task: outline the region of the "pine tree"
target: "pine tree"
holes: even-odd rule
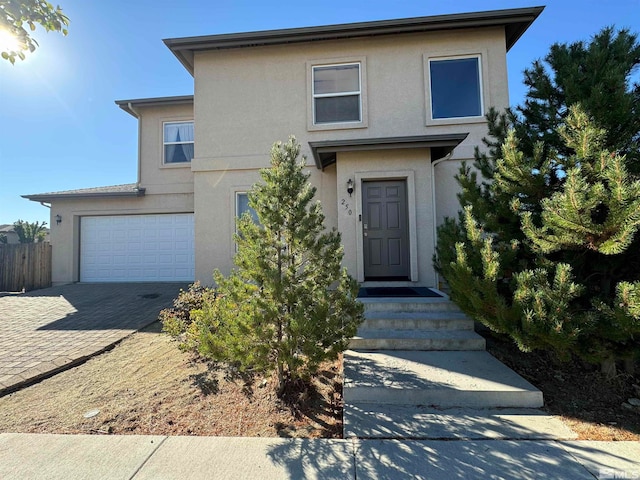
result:
[[[312,202],[317,189],[309,183],[309,174],[304,172],[306,159],[299,160],[300,146],[292,136],[286,144],[275,143],[271,152],[271,168],[260,171],[263,182],[255,185],[249,194],[249,204],[257,214],[260,223],[255,223],[247,213],[238,222],[236,264],[238,268],[226,278],[217,271],[214,276],[217,284],[216,299],[196,314],[201,334],[200,352],[215,359],[237,364],[241,369],[266,372],[273,370],[277,372],[279,396],[283,395],[287,386],[305,379],[316,370],[322,361],[335,358],[345,349],[363,319],[363,307],[357,300],[358,285],[341,266],[343,251],[339,232],[324,228],[324,216],[319,202]]]
[[[579,103],[595,122],[596,126],[605,130],[604,147],[627,156],[627,161],[632,172],[640,174],[640,85],[631,81],[640,64],[640,45],[637,34],[633,34],[625,29],[616,32],[612,26],[603,29],[588,42],[580,41],[569,44],[553,44],[543,60],[537,60],[524,73],[524,82],[528,89],[524,104],[516,109],[517,115],[511,115],[521,143],[521,149],[529,155],[533,150],[533,146],[540,140],[546,148],[555,148],[561,156],[568,156],[572,153],[564,146],[558,130],[563,124],[569,112],[569,106]]]
[[[540,201],[563,184],[565,172],[564,159],[571,156],[572,152],[561,139],[558,129],[563,125],[572,105],[579,103],[596,124],[606,132],[603,146],[626,157],[630,172],[640,174],[640,86],[632,81],[632,74],[640,65],[640,46],[635,35],[624,29],[617,32],[611,27],[602,30],[587,43],[580,41],[569,44],[554,44],[543,60],[537,60],[525,72],[524,82],[528,89],[524,104],[501,114],[491,108],[487,114],[489,138],[483,139],[487,151],[475,150],[475,171],[465,165],[457,179],[462,188],[460,205],[473,205],[475,218],[488,230],[518,241],[523,239],[517,214],[511,207],[511,198],[516,191],[522,208],[527,209],[535,216],[541,214]],[[514,130],[522,156],[518,161],[528,161],[519,170],[511,169],[505,177],[496,176],[496,161],[503,159],[502,148],[510,129]],[[505,188],[492,190],[490,186],[495,181],[502,182]]]
[[[487,228],[490,224],[477,221],[473,203],[466,206],[459,224],[449,220],[439,231],[438,268],[450,284],[453,298],[464,311],[496,331],[510,335],[523,351],[539,348],[551,350],[564,357],[575,354],[588,361],[601,363],[612,374],[617,359],[637,359],[640,354],[640,269],[632,267],[640,261],[640,250],[633,248],[640,226],[640,179],[629,173],[627,157],[606,149],[606,131],[597,127],[580,107],[572,107],[564,123],[556,132],[569,156],[563,157],[554,149],[537,145],[531,158],[520,151],[515,131],[509,132],[500,150],[502,157],[495,162],[493,174],[494,182],[486,186],[486,199],[478,203],[484,208],[486,203],[507,201],[513,214],[510,220],[519,223],[521,234],[514,238],[508,235],[509,229]],[[558,171],[561,164],[565,175],[554,176],[560,182],[550,189],[535,209],[528,192],[539,192]]]
[[[491,326],[494,330],[510,334],[522,349],[545,348],[565,356],[574,353],[602,365],[611,373],[614,358],[638,358],[638,344],[633,334],[637,319],[635,286],[640,274],[640,235],[635,234],[635,219],[631,203],[640,170],[640,88],[631,78],[640,63],[640,46],[635,33],[606,27],[588,42],[552,45],[548,54],[525,71],[525,84],[529,88],[523,105],[500,114],[492,108],[487,115],[489,138],[485,139],[486,151],[476,149],[474,170],[464,164],[456,178],[462,189],[460,219],[449,219],[439,228],[436,266],[451,286],[452,295],[469,314]],[[573,104],[581,104],[580,112],[572,111]],[[579,141],[588,139],[588,148]]]

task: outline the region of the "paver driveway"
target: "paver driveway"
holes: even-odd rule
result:
[[[155,321],[161,309],[170,306],[180,289],[188,286],[183,283],[130,283],[126,284],[74,284],[38,290],[24,294],[0,296],[0,396],[9,392],[23,384],[71,366],[107,348],[137,330]]]

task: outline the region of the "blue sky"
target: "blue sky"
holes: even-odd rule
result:
[[[136,120],[118,108],[113,100],[121,99],[193,94],[193,79],[161,41],[166,38],[356,22],[543,5],[537,1],[409,0],[326,0],[322,3],[301,1],[197,0],[112,0],[105,2],[78,0],[58,0],[71,21],[67,37],[37,29],[34,35],[41,47],[25,61],[12,66],[7,61],[0,61],[0,224],[21,220],[49,222],[49,209],[20,197],[25,194],[136,182],[137,131]],[[524,95],[522,72],[532,61],[545,55],[552,43],[586,40],[605,26],[613,25],[640,33],[640,0],[548,0],[545,11],[508,54],[510,96],[512,105],[520,103]]]

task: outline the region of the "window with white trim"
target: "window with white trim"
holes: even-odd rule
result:
[[[362,122],[362,96],[361,63],[348,63],[344,64],[312,66],[313,125]]]
[[[194,155],[194,121],[182,121],[180,122],[164,122],[163,128],[164,164],[177,164],[191,162]]]
[[[431,120],[443,119],[481,117],[483,113],[482,90],[480,57],[475,55],[470,57],[463,57],[439,59],[429,59],[428,64],[431,112]]]

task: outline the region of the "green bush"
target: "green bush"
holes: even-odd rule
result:
[[[181,289],[179,295],[173,302],[173,307],[164,309],[159,313],[159,319],[163,326],[162,331],[181,341],[181,348],[186,349],[192,349],[197,348],[197,327],[193,324],[194,318],[191,312],[201,310],[206,301],[215,299],[215,289],[201,285],[197,280],[186,291]]]

